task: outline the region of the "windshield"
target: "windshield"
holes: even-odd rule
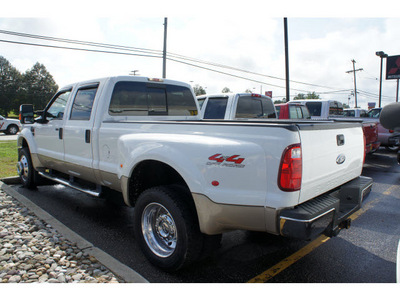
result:
[[[355,111],[353,110],[345,110],[343,115],[347,117],[355,117]]]
[[[371,109],[367,114],[369,118],[379,118],[381,110],[379,109]]]

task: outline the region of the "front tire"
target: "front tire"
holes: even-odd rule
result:
[[[23,148],[19,151],[17,167],[19,176],[24,187],[31,189],[37,188],[36,187],[36,178],[39,176],[35,170],[34,170],[29,150],[27,147]]]
[[[18,126],[14,125],[9,125],[11,126],[8,126],[6,133],[6,134],[10,135],[14,135],[18,133],[19,129]]]
[[[136,239],[144,254],[151,263],[167,271],[174,271],[184,267],[196,261],[199,257],[202,248],[203,236],[200,232],[195,212],[189,204],[189,198],[190,194],[175,186],[162,186],[148,189],[141,194],[138,199],[134,211],[134,231]]]

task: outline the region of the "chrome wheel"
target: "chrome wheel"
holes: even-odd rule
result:
[[[19,130],[17,126],[11,125],[8,129],[8,134],[13,135],[15,135],[18,131]]]
[[[162,205],[158,203],[150,203],[144,209],[141,222],[143,236],[150,250],[159,257],[168,257],[174,253],[177,241],[177,232],[175,222],[169,211]]]
[[[29,166],[27,157],[24,155],[23,154],[20,158],[19,162],[17,164],[17,169],[18,173],[23,181],[27,181],[29,177]]]

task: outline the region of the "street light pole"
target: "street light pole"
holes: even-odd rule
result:
[[[378,51],[377,53],[376,51],[376,55],[380,57],[381,58],[380,73],[380,78],[379,95],[379,100],[378,107],[381,107],[381,103],[382,85],[382,81],[383,63],[383,59],[384,57],[388,57],[388,54],[386,54],[382,51]]]
[[[284,21],[284,34],[285,52],[285,65],[286,83],[286,102],[290,101],[290,96],[289,77],[289,61],[288,42],[288,30],[287,19],[285,16]]]

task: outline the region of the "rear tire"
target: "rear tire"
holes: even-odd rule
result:
[[[134,232],[137,241],[144,254],[151,263],[162,269],[169,271],[174,271],[187,266],[198,259],[203,246],[203,236],[200,232],[196,214],[189,204],[188,193],[183,192],[179,187],[173,186],[161,186],[147,189],[139,196],[134,211]]]

